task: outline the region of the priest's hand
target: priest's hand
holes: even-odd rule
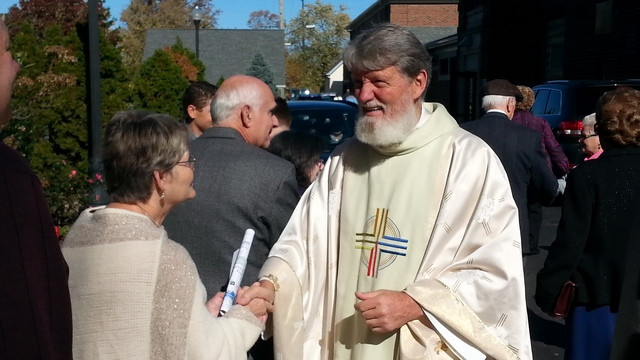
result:
[[[375,333],[385,333],[394,331],[398,329],[408,322],[425,317],[424,313],[420,305],[404,292],[387,290],[378,290],[370,292],[356,292],[355,295],[361,301],[355,305],[355,309],[359,311],[364,319],[368,327]]]

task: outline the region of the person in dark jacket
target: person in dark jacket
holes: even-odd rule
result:
[[[0,141],[0,359],[72,359],[72,323],[69,291],[67,283],[68,269],[62,255],[48,206],[44,197],[41,184],[22,155]],[[9,33],[4,23],[0,18],[0,127],[7,123],[11,116],[9,104],[11,97],[13,83],[20,68],[9,50],[10,44]]]
[[[556,198],[559,183],[547,165],[542,149],[540,135],[533,130],[510,121],[514,113],[517,99],[522,97],[517,87],[506,80],[497,79],[488,82],[484,87],[483,108],[488,112],[478,120],[462,123],[461,127],[484,140],[498,156],[504,167],[508,177],[514,199],[518,208],[522,251],[524,255],[529,255],[531,247],[529,241],[528,197],[531,192],[535,193],[543,204],[549,204]]]
[[[522,99],[516,103],[516,108],[512,120],[513,123],[522,125],[538,132],[541,136],[543,152],[549,167],[557,178],[561,178],[566,175],[570,168],[569,162],[560,145],[553,134],[550,126],[546,120],[532,114],[530,110],[535,101],[535,96],[531,88],[523,85],[516,86],[522,95]],[[529,232],[529,253],[536,254],[540,251],[538,247],[540,229],[542,224],[542,205],[535,191],[529,193],[528,206]]]
[[[562,285],[569,279],[577,285],[573,307],[566,320],[567,338],[565,359],[607,359],[611,348],[623,281],[626,271],[625,264],[630,249],[638,249],[639,236],[634,227],[640,220],[640,188],[637,183],[640,176],[640,91],[626,88],[609,91],[599,98],[597,105],[595,130],[605,151],[598,159],[585,162],[571,171],[568,175],[561,216],[556,238],[551,246],[543,268],[538,272],[535,300],[542,310],[549,313],[554,306]],[[631,300],[637,302],[638,292],[628,295],[635,297]],[[630,313],[623,317],[637,318],[637,314]],[[637,252],[633,261],[638,262]],[[637,287],[637,283],[629,286]]]

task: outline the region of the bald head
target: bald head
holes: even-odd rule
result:
[[[13,84],[17,76],[19,69],[19,65],[13,58],[10,48],[10,41],[8,29],[2,20],[0,18],[0,126],[2,126],[9,122],[11,117],[10,102],[12,92]]]
[[[212,117],[214,126],[233,128],[239,132],[248,143],[261,147],[267,147],[269,143],[269,135],[273,127],[277,126],[277,119],[272,112],[276,104],[273,93],[266,83],[254,77],[243,75],[235,75],[224,81],[219,88],[211,104]]]

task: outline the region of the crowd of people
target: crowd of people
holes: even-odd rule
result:
[[[580,141],[587,161],[571,169],[546,122],[528,112],[535,99],[530,88],[498,78],[485,83],[482,104],[485,116],[459,125],[442,104],[423,101],[432,75],[432,59],[415,35],[402,26],[379,24],[359,34],[344,50],[343,61],[350,73],[360,113],[354,138],[340,144],[324,162],[319,138],[289,130],[291,119],[285,100],[275,97],[265,82],[246,75],[232,75],[218,87],[206,82],[193,82],[183,95],[183,119],[142,110],[117,112],[106,125],[103,147],[104,172],[111,203],[83,211],[59,245],[40,183],[20,154],[0,143],[0,358],[28,359],[532,359],[523,267],[524,258],[539,251],[537,244],[542,207],[562,196],[562,217],[543,269],[537,275],[535,302],[551,315],[563,285],[571,280],[577,288],[566,321],[566,359],[630,359],[637,355],[640,332],[639,269],[640,191],[635,181],[640,177],[640,91],[626,88],[606,92],[598,101],[594,115],[585,117]],[[9,32],[0,20],[0,125],[10,119],[11,87],[20,69],[9,50]],[[247,228],[255,233],[235,304],[229,311],[220,311],[234,261]]]

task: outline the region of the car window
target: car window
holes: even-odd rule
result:
[[[303,108],[297,109],[291,108],[292,121],[290,130],[313,134],[321,138],[325,145],[326,150],[330,152],[336,145],[353,136],[355,129],[355,122],[357,118],[358,111],[356,108],[334,109],[324,109]]]
[[[535,100],[533,105],[531,109],[531,112],[536,115],[544,114],[544,110],[546,107],[549,95],[549,90],[545,89],[538,89],[540,90],[535,90]]]
[[[560,114],[561,110],[562,93],[559,91],[552,88],[549,92],[548,98],[545,109],[543,114],[550,115],[556,115]]]

